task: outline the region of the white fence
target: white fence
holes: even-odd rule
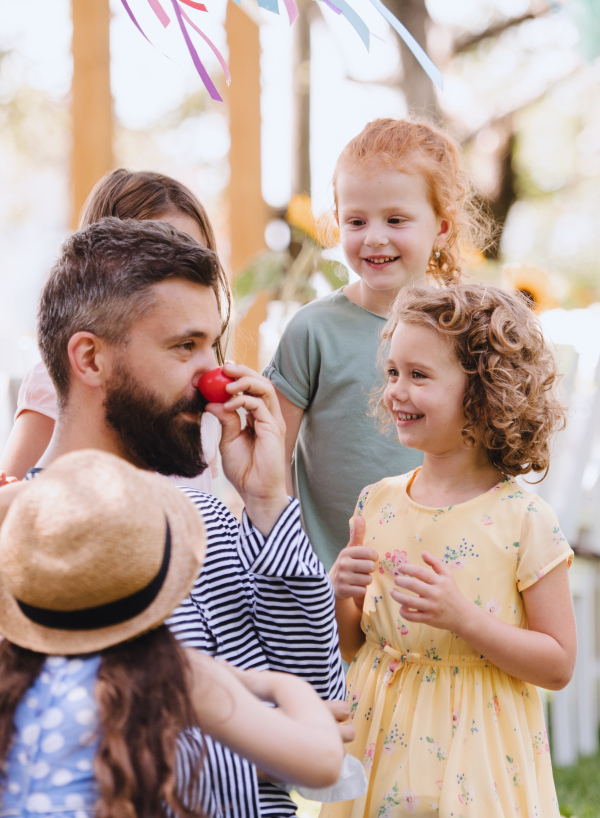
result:
[[[566,430],[560,433],[556,441],[551,469],[547,479],[535,489],[557,511],[563,532],[578,554],[569,574],[578,632],[578,656],[573,679],[564,690],[548,694],[548,704],[553,762],[558,766],[569,766],[575,764],[579,755],[591,755],[597,753],[599,720],[598,685],[600,677],[598,613],[600,596],[599,570],[600,562],[600,361],[592,378],[578,378],[578,356],[573,347],[559,347],[565,396],[571,408],[571,415]]]

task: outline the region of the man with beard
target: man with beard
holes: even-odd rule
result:
[[[206,406],[196,387],[201,374],[215,367],[214,351],[224,330],[215,255],[183,233],[162,222],[124,221],[110,218],[94,224],[67,239],[39,298],[38,339],[42,357],[56,388],[59,412],[51,443],[30,477],[61,455],[82,448],[98,448],[122,457],[135,465],[167,475],[197,476],[207,465],[202,455],[200,421]],[[241,523],[214,497],[190,488],[184,490],[203,515],[208,538],[206,559],[193,591],[169,623],[176,635],[187,644],[240,667],[291,672],[311,682],[324,699],[341,699],[345,685],[337,643],[332,586],[300,526],[298,503],[286,495],[284,473],[284,425],[271,382],[246,367],[227,363],[224,372],[236,380],[233,397],[225,404],[208,405],[222,425],[221,451],[223,471],[246,503]],[[272,782],[260,781],[253,766],[207,738],[203,739],[209,784],[199,796],[206,813],[225,816],[292,815],[296,809],[284,790]],[[186,753],[179,756],[180,775],[186,775]],[[239,409],[246,410],[246,426],[240,421]]]

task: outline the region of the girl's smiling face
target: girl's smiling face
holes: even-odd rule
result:
[[[437,216],[430,202],[424,180],[420,175],[404,173],[385,163],[378,162],[365,166],[342,167],[336,185],[337,214],[343,251],[351,267],[361,278],[364,286],[377,291],[387,290],[394,294],[402,287],[424,278],[433,248],[444,245],[449,224]]]
[[[387,364],[387,384],[383,398],[385,404],[397,428],[399,441],[404,445],[434,455],[443,456],[466,447],[461,433],[465,422],[463,403],[467,385],[467,376],[456,358],[450,341],[432,327],[400,322],[392,336]]]

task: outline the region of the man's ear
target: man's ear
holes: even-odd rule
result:
[[[68,345],[68,355],[73,376],[92,388],[103,386],[106,380],[107,370],[106,350],[107,346],[106,342],[93,333],[86,331],[81,331],[74,334],[70,339]]]

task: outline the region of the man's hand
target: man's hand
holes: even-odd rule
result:
[[[361,602],[365,595],[367,586],[372,582],[372,574],[375,569],[378,553],[372,548],[363,544],[365,535],[366,525],[364,518],[356,515],[352,521],[352,530],[348,544],[340,553],[329,574],[337,599],[359,598]]]
[[[243,499],[247,513],[253,524],[266,537],[289,502],[285,486],[285,426],[274,388],[269,380],[245,366],[227,363],[222,367],[225,374],[237,380],[228,389],[234,396],[224,404],[209,403],[206,408],[218,418],[223,426],[220,447],[224,473]],[[246,414],[246,424],[243,428],[238,409],[243,409]]]

